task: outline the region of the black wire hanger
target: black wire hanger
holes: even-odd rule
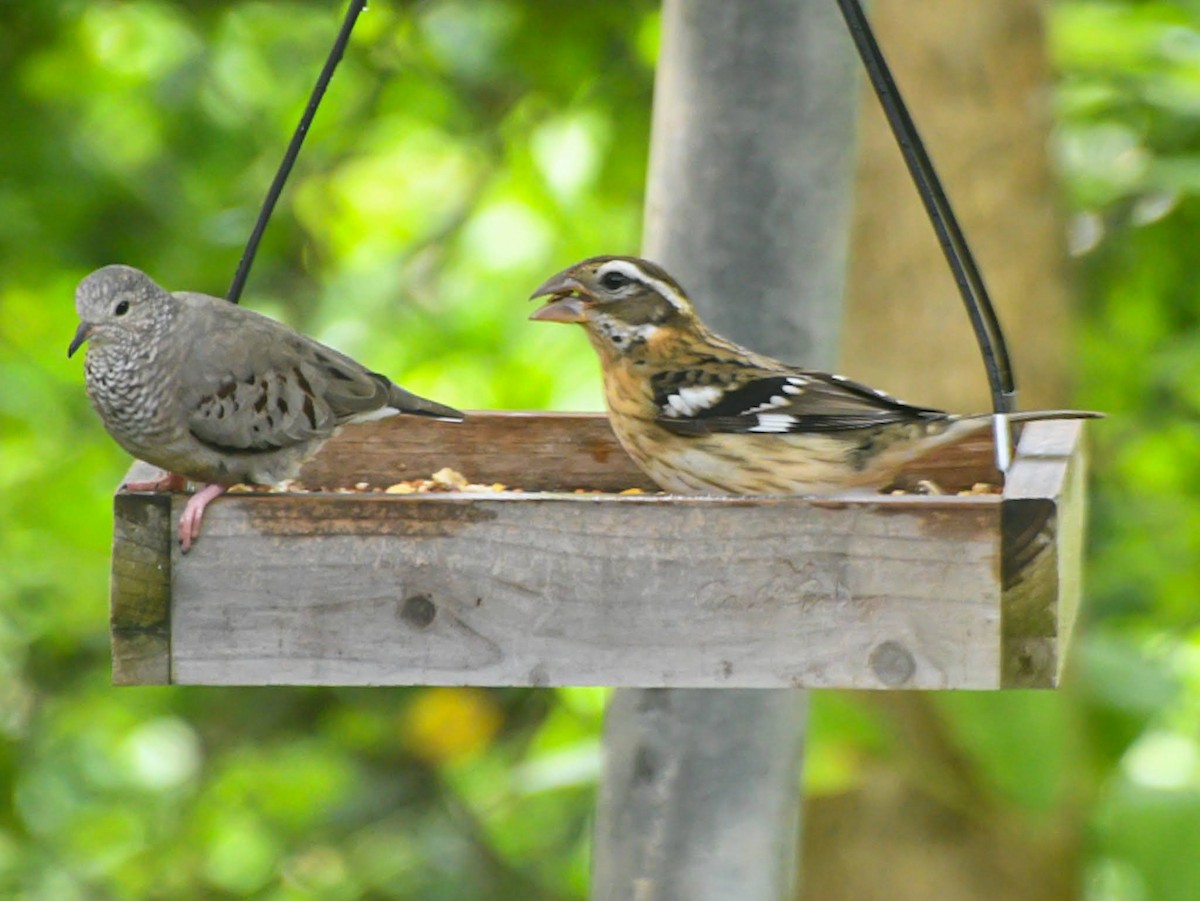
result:
[[[981,351],[991,392],[994,416],[996,464],[1001,473],[1007,472],[1012,460],[1012,436],[1007,414],[1014,411],[1016,389],[1011,361],[1003,333],[980,271],[936,172],[880,48],[859,0],[838,0],[839,7],[910,172],[956,282]]]
[[[229,301],[235,304],[239,302],[245,283],[267,225],[292,169],[316,112],[348,43],[353,29],[361,12],[365,9],[368,0],[352,0],[335,41],[315,84],[303,114],[287,148],[283,159],[270,186],[226,296]]]
[[[1016,391],[1011,363],[1004,336],[977,264],[922,141],[861,6],[859,0],[838,0],[839,7],[905,160],[957,284],[980,347],[992,395],[997,469],[1006,473],[1012,459],[1012,436],[1007,414],[1013,411]],[[228,292],[227,299],[237,304],[268,222],[294,164],[322,98],[347,45],[359,15],[367,5],[365,0],[351,0],[340,30],[265,199]]]

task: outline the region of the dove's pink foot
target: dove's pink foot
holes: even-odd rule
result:
[[[157,480],[137,482],[127,482],[121,486],[125,491],[149,491],[158,492],[185,491],[188,479],[175,473],[167,472]]]
[[[226,491],[226,486],[215,484],[209,484],[189,498],[179,522],[179,529],[178,534],[182,552],[187,553],[191,546],[200,534],[204,510],[211,501]]]

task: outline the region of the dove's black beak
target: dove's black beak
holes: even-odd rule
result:
[[[585,285],[573,276],[560,272],[545,282],[534,291],[530,300],[550,295],[551,300],[530,315],[530,320],[560,322],[586,322],[586,308],[590,301],[590,297]]]
[[[80,323],[72,340],[68,348],[67,355],[69,359],[89,338],[94,328],[94,324],[85,321]]]

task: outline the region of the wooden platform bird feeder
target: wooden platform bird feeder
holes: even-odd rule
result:
[[[661,495],[631,463],[599,414],[480,413],[457,425],[400,417],[344,430],[307,466],[301,480],[320,492],[228,495],[210,506],[199,542],[182,555],[173,536],[184,496],[121,492],[116,495],[111,609],[114,679],[119,684],[479,685],[483,686],[802,687],[877,689],[984,689],[1050,687],[1057,683],[1079,598],[1085,463],[1079,421],[1028,424],[1002,494],[956,495],[955,490],[995,479],[990,440],[959,444],[911,473],[945,488],[946,495],[888,494],[801,498],[722,498]],[[475,482],[500,482],[523,491],[400,495],[344,490],[364,481],[376,488],[423,476],[448,465]]]

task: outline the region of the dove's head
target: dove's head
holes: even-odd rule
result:
[[[114,344],[135,344],[149,339],[160,328],[172,305],[172,297],[144,273],[132,267],[121,265],[109,265],[90,274],[77,287],[74,304],[81,322],[67,351],[70,357],[86,341]]]

